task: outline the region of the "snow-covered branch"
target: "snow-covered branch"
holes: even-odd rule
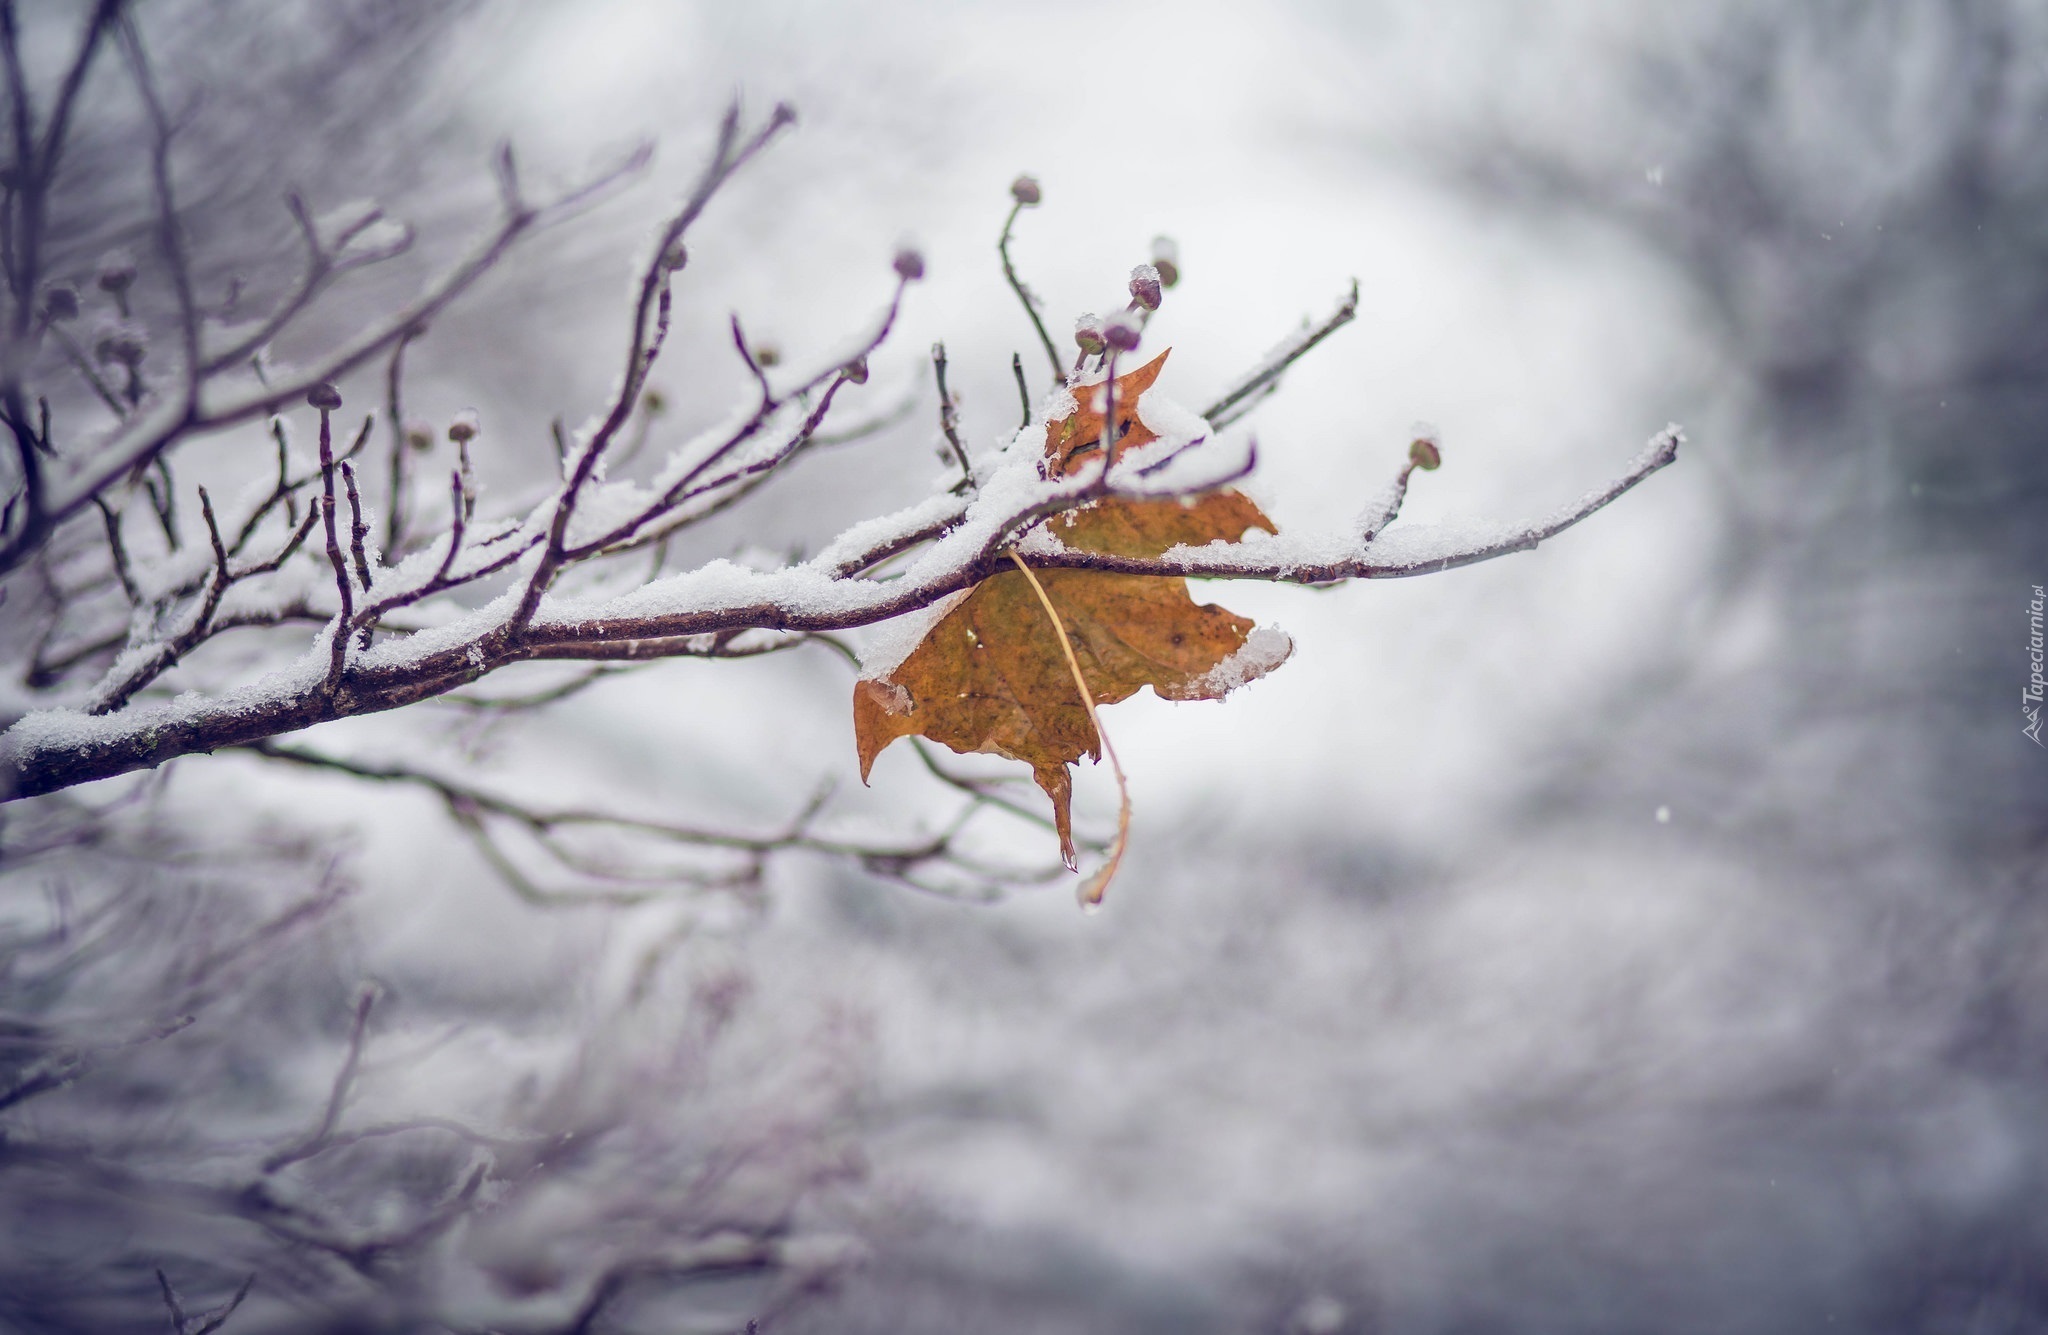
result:
[[[842,388],[864,381],[924,263],[914,251],[898,253],[886,303],[841,346],[796,367],[764,355],[732,318],[731,340],[753,389],[720,423],[620,478],[654,424],[649,382],[677,315],[673,278],[688,260],[687,237],[721,189],[795,120],[783,105],[749,131],[736,105],[637,269],[618,379],[583,432],[557,432],[561,483],[513,513],[483,511],[469,458],[482,427],[467,414],[448,429],[461,461],[448,475],[446,518],[434,532],[432,495],[409,495],[413,430],[400,415],[402,353],[523,235],[579,209],[642,166],[646,153],[545,205],[528,201],[509,147],[494,162],[499,218],[482,241],[410,302],[288,376],[266,373],[264,352],[340,276],[403,251],[411,234],[366,205],[317,219],[297,197],[288,202],[305,247],[304,269],[254,326],[217,338],[197,309],[168,150],[172,133],[139,32],[115,7],[107,17],[147,116],[159,276],[170,292],[175,366],[146,376],[146,330],[100,349],[100,362],[126,366],[131,393],[97,379],[91,387],[112,418],[96,436],[52,441],[48,397],[30,389],[35,374],[77,375],[78,358],[39,358],[44,339],[80,313],[79,295],[20,267],[21,241],[42,219],[13,196],[14,292],[48,294],[18,308],[3,396],[20,454],[0,547],[13,618],[30,627],[0,739],[0,798],[25,798],[227,747],[313,764],[272,740],[314,724],[449,697],[507,665],[549,660],[630,663],[669,657],[742,657],[888,621],[972,588],[1023,552],[1035,568],[1316,583],[1425,574],[1529,548],[1591,515],[1672,459],[1682,435],[1670,427],[1615,478],[1551,514],[1527,522],[1427,528],[1394,524],[1417,454],[1350,530],[1321,536],[1259,536],[1143,558],[1063,547],[1043,521],[1108,497],[1191,496],[1250,472],[1256,451],[1217,432],[1274,389],[1285,369],[1357,315],[1357,284],[1327,317],[1286,338],[1196,415],[1147,392],[1134,404],[1155,440],[1125,452],[1074,439],[1066,456],[1114,461],[1072,470],[1046,464],[1047,431],[1090,396],[1113,418],[1115,358],[1132,350],[1177,272],[1170,241],[1132,273],[1128,311],[1077,325],[1078,361],[1001,449],[975,458],[963,445],[942,349],[934,351],[938,425],[960,474],[897,512],[856,523],[805,558],[769,570],[722,559],[663,574],[668,538],[751,498],[823,437]],[[266,419],[264,479],[233,498],[196,488],[203,531],[191,533],[172,459],[189,439]],[[382,552],[356,471],[377,416],[338,449],[339,378],[381,356],[392,456]],[[582,816],[518,809],[436,777],[356,766],[355,777],[428,787],[480,838],[505,823],[548,841]],[[189,666],[207,644],[234,630],[313,625],[294,653]],[[830,845],[854,860],[909,867],[951,854],[945,845]],[[1010,282],[1037,316],[1007,251],[1019,211],[1041,198],[1036,182],[1020,179],[998,249]],[[133,268],[102,274],[99,286],[127,311]],[[827,848],[807,829],[750,849]],[[318,460],[294,462],[292,431],[312,427]],[[126,521],[137,488],[148,497],[156,532]]]

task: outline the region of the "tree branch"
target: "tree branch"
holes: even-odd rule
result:
[[[778,104],[767,123],[742,146],[738,141],[738,102],[733,103],[723,121],[713,158],[684,202],[663,229],[639,281],[623,377],[604,419],[577,456],[549,523],[545,547],[508,624],[516,631],[530,619],[560,566],[570,558],[566,548],[568,528],[583,489],[598,468],[614,437],[630,416],[667,333],[672,275],[687,261],[681,240],[721,185],[796,118],[787,104]]]
[[[1235,381],[1220,397],[1200,413],[1215,428],[1220,429],[1241,417],[1261,397],[1276,387],[1281,376],[1289,367],[1331,334],[1355,318],[1359,299],[1359,285],[1354,279],[1348,294],[1325,320],[1315,326],[1307,326],[1283,342],[1258,365]]]
[[[620,166],[547,204],[504,218],[493,233],[422,292],[411,304],[292,377],[259,387],[259,392],[208,402],[203,393],[192,402],[159,401],[120,424],[110,436],[80,457],[85,459],[64,482],[62,493],[46,502],[34,524],[22,527],[0,544],[0,574],[12,569],[33,552],[49,528],[89,505],[92,497],[185,436],[217,430],[268,415],[301,398],[315,385],[337,380],[386,350],[412,330],[425,324],[475,284],[523,235],[577,213],[626,177],[639,173],[648,159],[644,149]]]
[[[375,782],[411,785],[433,792],[509,888],[527,903],[546,908],[630,907],[674,896],[677,892],[743,888],[758,884],[772,856],[802,852],[846,859],[881,878],[944,897],[986,899],[999,894],[1001,886],[1054,876],[1058,869],[1020,869],[987,865],[963,852],[957,844],[965,825],[985,807],[1039,822],[1002,798],[966,782],[951,783],[971,799],[943,831],[914,841],[851,839],[818,833],[814,828],[830,789],[824,789],[777,832],[749,835],[586,808],[540,808],[411,766],[356,761],[264,740],[241,748],[265,758]],[[568,887],[546,887],[506,848],[494,831],[497,824],[521,832],[552,866],[543,871],[569,872],[579,884]],[[725,862],[682,864],[637,853],[621,838],[659,848],[687,849],[727,857]],[[601,832],[609,835],[602,858],[567,842],[579,832]],[[951,880],[935,880],[921,874],[932,869]]]
[[[156,242],[172,284],[177,306],[181,361],[180,377],[188,408],[196,401],[201,381],[195,370],[200,361],[200,323],[190,270],[179,229],[169,164],[172,127],[156,89],[145,50],[132,18],[123,14],[115,29],[151,127],[151,182],[156,212]]]
[[[0,762],[12,770],[18,797],[155,765],[179,755],[254,742],[330,719],[396,708],[445,693],[507,663],[564,658],[629,661],[680,652],[689,638],[746,630],[843,631],[895,617],[977,584],[1000,567],[1004,547],[1038,520],[1110,491],[1101,479],[1082,485],[1045,482],[1014,508],[993,508],[984,496],[901,579],[842,579],[829,600],[818,599],[832,568],[811,563],[752,575],[736,588],[729,568],[714,575],[722,595],[693,606],[673,579],[670,609],[635,611],[630,597],[620,606],[562,607],[516,632],[488,619],[444,648],[369,650],[351,666],[346,689],[330,689],[326,681],[268,687],[257,700],[188,704],[83,729],[59,716],[37,716],[17,724],[0,739]],[[1070,550],[1044,540],[1026,548],[1036,568],[1097,570],[1140,575],[1250,579],[1307,584],[1423,575],[1532,548],[1597,511],[1673,460],[1683,435],[1674,427],[1660,433],[1619,478],[1540,521],[1469,534],[1389,533],[1365,540],[1355,533],[1307,543],[1252,536],[1239,544],[1177,550],[1152,560]],[[925,511],[912,510],[906,518],[928,524]]]
[[[369,1016],[379,996],[379,990],[373,986],[365,986],[358,990],[343,1061],[332,1083],[322,1117],[313,1129],[299,1141],[270,1155],[263,1162],[263,1171],[268,1174],[321,1153],[329,1145],[360,1065]]]

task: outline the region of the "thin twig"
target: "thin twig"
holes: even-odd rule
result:
[[[200,318],[191,275],[178,224],[169,164],[172,128],[155,87],[143,43],[131,17],[122,15],[116,32],[152,128],[151,179],[156,208],[156,242],[172,284],[177,306],[181,364],[178,373],[187,405],[196,405],[201,383],[199,371]]]
[[[226,1304],[203,1318],[200,1324],[191,1331],[189,1335],[212,1335],[221,1329],[246,1298],[256,1282],[256,1275],[252,1273],[246,1278]]]
[[[266,1174],[317,1155],[326,1147],[338,1123],[342,1109],[351,1091],[361,1060],[368,1020],[381,992],[374,986],[365,986],[358,992],[342,1064],[333,1080],[321,1120],[309,1133],[294,1144],[272,1154],[262,1164]]]
[[[1306,327],[1288,340],[1262,363],[1237,381],[1214,402],[1202,411],[1201,416],[1218,429],[1241,416],[1242,412],[1232,414],[1231,410],[1268,391],[1291,365],[1332,333],[1355,318],[1359,300],[1359,285],[1354,279],[1348,294],[1324,321],[1314,327]]]
[[[667,332],[668,293],[673,274],[685,261],[682,238],[720,186],[795,119],[794,110],[778,103],[767,124],[742,146],[738,142],[738,103],[733,103],[724,118],[713,157],[688,198],[664,228],[640,280],[628,344],[625,373],[607,413],[577,458],[552,515],[543,552],[507,625],[515,634],[530,621],[541,599],[566,558],[567,530],[583,489],[596,471],[618,430],[628,421]]]
[[[395,563],[403,557],[406,543],[408,459],[410,447],[402,412],[403,361],[406,348],[425,331],[417,327],[401,335],[393,347],[386,374],[386,408],[391,440],[388,470],[387,503],[384,547],[387,561]]]
[[[297,374],[263,384],[257,394],[224,398],[205,407],[156,404],[128,420],[103,444],[94,461],[80,466],[57,498],[42,498],[40,473],[23,522],[0,543],[0,574],[15,568],[35,550],[50,527],[89,505],[91,497],[186,435],[213,431],[268,415],[305,394],[312,386],[337,379],[383,352],[408,331],[427,322],[466,291],[524,235],[582,210],[620,181],[644,168],[649,155],[642,149],[621,165],[548,204],[502,220],[494,232],[425,289],[412,304]]]
[[[469,506],[463,478],[459,468],[450,473],[451,513],[448,547],[430,585],[441,585],[446,581],[462,545]]]
[[[625,551],[666,536],[687,523],[695,522],[738,498],[729,495],[717,506],[694,512],[677,511],[691,500],[768,475],[803,449],[827,414],[840,388],[851,381],[859,364],[887,338],[900,311],[907,280],[901,277],[880,323],[851,362],[815,375],[781,395],[757,404],[743,423],[646,506],[602,535],[562,549],[557,566],[597,555]],[[758,436],[790,400],[800,401],[822,385],[824,390],[799,427],[774,452],[743,465],[731,465],[727,462]],[[516,631],[526,621],[514,620],[511,628]]]
[[[361,501],[352,464],[345,460],[340,465],[351,516],[350,549],[356,575],[366,593],[371,585],[371,572],[367,560],[364,541],[370,529],[363,517]]]
[[[508,549],[495,560],[486,562],[457,576],[451,573],[463,545],[470,508],[470,499],[461,471],[457,469],[450,474],[451,519],[447,547],[433,575],[423,584],[389,594],[365,606],[355,618],[355,627],[366,633],[375,629],[385,615],[401,607],[408,606],[434,594],[495,572],[512,563],[533,545],[533,540],[520,544],[507,544]]]
[[[778,833],[745,835],[589,809],[548,810],[528,806],[469,785],[406,766],[368,764],[263,740],[243,748],[264,757],[379,782],[410,784],[434,792],[510,888],[523,899],[542,907],[615,907],[642,904],[684,888],[694,890],[742,887],[758,883],[768,858],[779,853],[804,852],[849,858],[873,873],[931,893],[947,893],[932,885],[915,881],[914,872],[928,865],[950,866],[979,879],[1013,881],[1033,873],[991,872],[960,855],[954,846],[961,822],[935,836],[912,844],[830,838],[810,830],[826,793],[815,794]],[[738,866],[727,872],[667,864],[634,868],[596,860],[561,842],[561,833],[575,830],[597,830],[739,857]],[[539,885],[499,844],[489,828],[492,819],[521,830],[559,866],[589,880],[639,888],[556,890]],[[977,795],[976,805],[1005,805]]]
[[[961,470],[962,478],[951,490],[956,494],[979,490],[971,465],[959,436],[957,413],[946,384],[947,359],[943,342],[935,342],[932,347],[932,358],[939,400],[941,430]]]
[[[349,273],[396,257],[410,249],[413,238],[410,228],[403,228],[385,245],[343,254],[364,230],[383,219],[382,210],[369,209],[336,236],[332,248],[324,241],[302,199],[296,192],[288,192],[284,201],[307,250],[305,265],[297,284],[257,326],[225,347],[201,359],[201,375],[214,376],[261,354],[330,284]]]
[[[211,1335],[220,1330],[239,1307],[253,1287],[256,1278],[253,1274],[246,1278],[229,1300],[221,1307],[198,1317],[188,1317],[175,1290],[163,1269],[157,1266],[155,1273],[164,1302],[171,1316],[173,1335]]]
[[[101,514],[116,576],[131,606],[139,605],[143,600],[135,582],[122,534],[119,515],[103,498],[95,497],[94,504]]]
[[[872,437],[906,420],[916,412],[921,397],[914,391],[905,394],[891,407],[867,419],[853,422],[839,429],[815,432],[810,441],[811,446],[822,448],[841,446]]]
[[[229,570],[229,555],[221,534],[206,488],[202,485],[197,488],[201,504],[202,515],[209,537],[215,560],[213,584],[217,593],[224,591],[232,580]]]
[[[173,1326],[174,1335],[187,1335],[188,1325],[186,1316],[178,1296],[163,1269],[159,1267],[154,1270],[163,1300],[170,1313]]]
[[[1411,452],[1411,457],[1405,461],[1383,495],[1375,500],[1373,508],[1361,517],[1359,524],[1361,542],[1369,543],[1398,518],[1406,495],[1411,476],[1420,463]]]
[[[62,327],[52,327],[49,332],[74,369],[106,407],[118,418],[126,418],[131,409],[99,375],[85,353]]]
[[[775,397],[766,373],[748,345],[738,314],[734,313],[730,318],[730,331],[732,340],[742,360],[756,383],[762,405],[773,403]],[[668,287],[664,285],[663,296],[666,302]]]
[[[167,457],[159,456],[150,463],[154,476],[144,474],[144,485],[168,547],[174,551],[181,549],[182,541],[177,520],[176,505],[177,490]]]
[[[1007,216],[998,244],[998,249],[1005,278],[1030,320],[1050,363],[1053,381],[1057,385],[1066,379],[1061,359],[1040,317],[1035,299],[1020,279],[1009,253],[1009,247],[1015,222],[1026,205],[1023,200],[1017,200]]]
[[[324,407],[319,410],[319,448],[322,488],[321,508],[327,556],[335,578],[339,600],[339,609],[333,628],[330,650],[330,663],[324,687],[331,697],[339,690],[344,672],[354,605],[353,587],[339,541],[337,519],[337,496],[334,483],[335,463],[332,448],[330,410]]]

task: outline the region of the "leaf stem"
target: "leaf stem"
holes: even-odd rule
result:
[[[1127,781],[1113,746],[1101,724],[1092,692],[1087,684],[1062,621],[1038,578],[1015,550],[1011,549],[1005,553],[1027,580],[1052,623],[1083,704],[1116,780],[1119,796],[1119,813],[1117,833],[1105,861],[1085,879],[1077,890],[1077,899],[1085,912],[1099,909],[1109,884],[1115,877],[1127,848],[1132,809]]]

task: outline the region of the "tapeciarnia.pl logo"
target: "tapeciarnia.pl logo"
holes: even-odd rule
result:
[[[2044,745],[2041,735],[2042,722],[2041,711],[2045,691],[2048,687],[2048,680],[2044,680],[2044,605],[2048,605],[2048,595],[2040,584],[2032,587],[2032,598],[2029,608],[2029,642],[2028,647],[2031,669],[2029,682],[2023,693],[2022,708],[2026,722],[2022,732],[2038,745]]]

